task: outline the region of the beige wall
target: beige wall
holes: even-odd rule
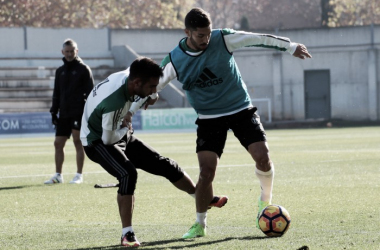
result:
[[[380,116],[380,64],[379,60],[380,40],[380,26],[374,26],[373,38],[374,44],[371,44],[371,26],[328,29],[305,29],[280,31],[278,35],[288,37],[293,41],[305,44],[313,55],[313,59],[301,60],[293,57],[287,53],[278,53],[272,50],[256,48],[249,48],[236,51],[234,55],[252,98],[270,98],[272,103],[272,114],[274,120],[305,119],[304,70],[314,70],[329,69],[331,80],[331,112],[332,118],[348,120],[378,120]],[[159,61],[173,48],[184,35],[183,30],[138,30],[74,29],[0,28],[0,67],[35,67],[39,66],[54,67],[61,65],[60,47],[64,39],[68,37],[75,39],[78,43],[80,49],[79,54],[91,67],[97,67],[103,65],[113,67],[112,46],[127,45],[138,54],[151,57]],[[174,82],[175,86],[180,87],[179,83]]]

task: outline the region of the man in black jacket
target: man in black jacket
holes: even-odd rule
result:
[[[55,149],[55,157],[56,173],[48,180],[44,184],[50,184],[63,183],[62,168],[64,160],[64,146],[72,133],[76,153],[77,173],[70,183],[78,184],[83,182],[82,172],[85,158],[83,148],[80,139],[80,135],[81,119],[86,99],[93,87],[94,82],[91,70],[78,56],[78,47],[75,41],[71,39],[64,40],[62,51],[64,64],[56,70],[52,104],[50,111],[52,118],[52,122],[56,127],[56,134],[54,143]],[[59,118],[57,115],[59,112]]]

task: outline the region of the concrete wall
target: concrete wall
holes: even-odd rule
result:
[[[244,49],[234,53],[244,79],[253,98],[267,97],[272,99],[274,109],[273,113],[275,119],[305,119],[304,70],[317,70],[326,69],[330,70],[331,92],[331,116],[336,119],[365,120],[365,119],[378,120],[380,107],[379,99],[380,93],[380,69],[379,60],[380,38],[380,26],[375,26],[372,39],[371,37],[371,27],[354,27],[350,28],[285,31],[277,35],[288,37],[293,41],[302,43],[307,46],[313,57],[312,59],[300,60],[291,56],[287,53],[279,53],[262,49]],[[280,80],[281,88],[275,87],[277,73],[281,75]]]
[[[3,57],[21,56],[21,55],[25,50],[25,45],[24,29],[22,28],[0,28],[0,56]]]
[[[79,56],[86,60],[86,63],[93,67],[104,65],[113,67],[113,58],[112,56],[108,29],[81,29],[63,28],[59,29],[47,28],[38,28],[27,27],[23,28],[0,28],[0,67],[36,67],[40,66],[51,67],[59,67],[63,62],[59,60],[62,56],[61,52],[63,41],[68,38],[72,38],[78,43],[79,51]]]
[[[280,52],[259,48],[247,48],[236,51],[234,55],[252,98],[270,98],[272,102],[272,114],[274,120],[305,119],[304,70],[330,69],[331,93],[331,116],[336,119],[353,120],[380,120],[380,65],[379,60],[380,38],[380,26],[373,26],[373,33],[370,26],[363,27],[353,27],[329,29],[307,29],[280,31],[277,35],[288,37],[293,41],[306,44],[314,59],[301,60],[293,57],[286,52]],[[145,30],[67,29],[13,28],[0,28],[0,67],[22,67],[35,66],[56,67],[61,65],[61,57],[60,49],[64,39],[70,37],[77,41],[79,46],[79,55],[92,67],[97,67],[103,65],[114,67],[112,51],[113,46],[123,46],[127,45],[138,54],[151,57],[158,62],[185,36],[183,30]],[[181,91],[181,84],[175,81],[173,82]]]
[[[59,29],[47,28],[37,28],[28,27],[24,28],[0,28],[0,53],[1,57],[9,56],[18,57],[53,57],[60,56],[63,42],[66,38],[73,38],[78,44],[79,50],[82,56],[87,57],[105,57],[110,56],[108,33],[108,29],[81,29],[63,28]]]
[[[186,36],[183,30],[112,30],[111,36],[112,46],[123,45],[128,44],[132,48],[139,54],[143,56],[147,56],[154,59],[156,58],[161,59],[176,46],[181,38]]]

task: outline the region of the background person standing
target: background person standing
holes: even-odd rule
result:
[[[64,148],[67,140],[72,134],[76,153],[77,173],[70,183],[78,184],[83,182],[82,172],[84,163],[84,151],[80,139],[81,118],[87,97],[94,85],[94,81],[90,67],[85,64],[78,55],[78,47],[76,42],[71,39],[66,39],[63,44],[62,53],[64,57],[62,59],[64,64],[56,70],[55,78],[55,82],[52,101],[52,106],[50,110],[52,117],[52,122],[56,127],[56,132],[54,144],[55,150],[55,159],[56,173],[48,180],[44,184],[50,184],[63,183],[62,169],[65,155]]]

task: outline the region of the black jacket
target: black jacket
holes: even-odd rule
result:
[[[53,94],[52,105],[50,112],[54,114],[59,113],[60,118],[74,118],[82,115],[86,98],[94,86],[94,82],[91,70],[78,56],[73,61],[69,62],[64,58],[62,58],[64,64],[56,70],[55,78],[55,82]]]

